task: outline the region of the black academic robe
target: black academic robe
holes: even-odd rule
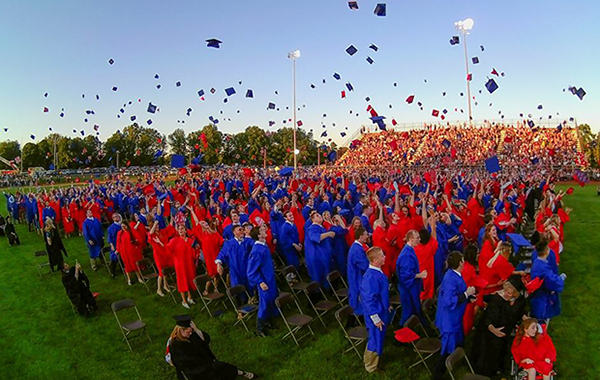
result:
[[[203,332],[204,340],[194,332],[187,341],[171,340],[169,351],[171,355],[171,359],[177,370],[183,372],[188,380],[202,380],[206,379],[215,380],[234,380],[237,376],[237,367],[217,360],[209,347],[210,337],[206,332]]]
[[[4,231],[7,237],[8,237],[9,245],[11,246],[16,245],[20,245],[20,240],[17,234],[13,223],[7,223],[4,227]]]
[[[491,294],[484,298],[487,306],[477,326],[472,352],[470,356],[475,368],[475,372],[479,374],[488,376],[496,374],[496,371],[503,371],[505,364],[505,358],[509,352],[513,337],[511,333],[525,314],[525,306],[526,302],[523,297],[518,297],[512,305],[510,301],[506,300],[498,294]],[[507,335],[503,338],[499,338],[490,331],[488,327],[490,324],[497,328],[504,327],[502,331]]]
[[[44,231],[44,238],[51,268],[54,269],[55,266],[59,266],[59,270],[63,262],[63,253],[68,257],[66,250],[62,241],[59,234],[58,229],[55,228],[50,231]],[[51,244],[48,243],[48,237],[51,241]]]
[[[90,290],[89,280],[83,271],[79,271],[79,279],[75,278],[75,268],[70,268],[68,272],[63,271],[62,282],[68,296],[72,303],[77,309],[78,313],[81,315],[89,315],[90,312],[97,309],[96,302]]]

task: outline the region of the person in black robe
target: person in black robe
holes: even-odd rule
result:
[[[44,234],[45,242],[49,260],[50,268],[53,273],[55,269],[62,268],[64,263],[63,254],[68,257],[66,250],[60,236],[58,229],[54,225],[51,219],[47,218],[45,223]]]
[[[487,306],[477,325],[476,332],[471,355],[471,359],[474,364],[475,373],[487,376],[491,376],[504,372],[505,363],[512,341],[511,333],[525,315],[525,309],[526,301],[521,294],[524,287],[520,276],[514,275],[504,284],[502,290],[484,297]]]
[[[75,268],[71,268],[67,263],[63,263],[62,283],[70,300],[77,310],[80,315],[87,316],[98,309],[95,298],[90,290],[90,285],[89,280],[81,268],[80,264],[77,261]]]
[[[20,240],[16,232],[14,225],[11,220],[10,217],[6,217],[6,222],[3,229],[8,239],[9,246],[18,245],[20,245]]]
[[[177,323],[169,341],[169,351],[171,363],[175,366],[177,373],[179,379],[183,379],[182,372],[188,380],[202,380],[206,379],[217,380],[234,380],[238,376],[248,379],[255,379],[256,375],[252,373],[239,370],[236,366],[224,362],[218,361],[209,346],[211,339],[208,333],[200,331],[191,320],[191,316],[185,315],[173,316]]]

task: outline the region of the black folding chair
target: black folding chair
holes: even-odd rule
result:
[[[329,301],[317,282],[313,281],[308,284],[304,291],[309,303],[311,306],[317,317],[320,320],[324,327],[327,327],[322,317],[330,311],[334,309],[338,304],[337,302]],[[321,297],[321,299],[315,301],[316,297]]]
[[[134,332],[139,331],[140,335],[144,332],[151,344],[152,341],[146,330],[146,325],[143,321],[138,309],[134,301],[130,299],[125,299],[112,303],[111,308],[123,335],[123,339],[128,345],[131,351],[133,350],[129,340],[129,336]],[[122,323],[119,318],[117,313],[127,309],[131,309],[132,308],[134,309],[138,319],[130,322]]]
[[[348,287],[342,275],[338,270],[334,270],[327,275],[326,279],[336,298],[339,304],[341,304],[348,299]],[[335,287],[340,283],[343,285]]]
[[[43,273],[42,272],[43,269],[46,268],[48,269],[48,273],[52,275],[52,271],[50,267],[49,260],[48,256],[46,251],[41,251],[41,250],[35,252],[36,265],[39,277],[42,278]],[[59,268],[60,271],[63,268]]]
[[[453,372],[459,362],[464,358],[469,368],[471,373],[468,373],[459,379],[462,380],[490,380],[490,378],[485,376],[475,374],[470,362],[463,348],[462,347],[458,347],[446,358],[445,365],[452,379],[452,380],[456,380]]]
[[[291,336],[298,347],[300,340],[310,335],[315,336],[310,324],[314,318],[310,316],[303,314],[301,309],[295,297],[289,293],[280,293],[275,302],[281,316],[284,321],[288,331],[282,338],[282,341]],[[299,314],[295,314],[289,317],[286,317],[283,308],[292,304],[294,302],[297,308],[298,308]],[[297,338],[295,334],[303,327],[307,326],[309,332],[301,337]]]
[[[150,289],[148,286],[148,282],[154,279],[158,279],[158,273],[155,267],[153,261],[147,258],[136,261],[136,266],[138,274],[139,274],[143,281],[143,283],[147,290],[150,291]]]
[[[226,299],[226,295],[217,291],[213,279],[207,274],[195,277],[193,281],[196,287],[198,293],[204,305],[200,312],[206,309],[210,316],[212,317],[218,314],[220,315],[219,310],[215,313],[211,312],[209,304],[220,302],[226,310],[227,306],[225,301]],[[204,292],[207,283],[212,283],[215,289],[215,291],[205,295]],[[224,311],[220,310],[221,314]]]
[[[244,285],[239,284],[237,285],[226,289],[226,293],[234,309],[237,313],[237,319],[233,326],[241,323],[248,332],[250,331],[245,321],[249,319],[258,312],[258,306],[251,304],[246,304],[239,306],[236,299],[245,294],[247,300],[249,296]]]
[[[416,341],[412,341],[411,343],[415,352],[419,355],[420,360],[413,364],[408,368],[411,368],[421,363],[423,363],[428,371],[431,372],[426,362],[427,358],[428,359],[441,350],[442,345],[440,340],[438,339],[426,337],[427,338],[421,338]],[[428,335],[420,320],[416,315],[413,315],[405,322],[404,327],[410,329],[414,332],[418,326],[427,337]],[[422,355],[427,355],[425,357]]]
[[[348,305],[346,305],[336,311],[335,314],[336,319],[344,335],[351,345],[351,347],[345,350],[342,354],[343,355],[352,350],[356,353],[361,360],[363,357],[358,349],[361,344],[367,341],[368,337],[368,332],[366,328],[360,324],[360,320],[354,315],[352,308]],[[359,325],[348,329],[346,328],[349,318],[355,318]]]
[[[171,297],[176,305],[178,302],[175,297],[175,293],[177,292],[176,281],[176,272],[173,266],[163,268],[162,272],[163,278],[163,282],[166,286],[168,290],[167,291],[171,296]]]

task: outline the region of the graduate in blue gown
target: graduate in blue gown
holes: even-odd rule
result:
[[[567,277],[564,273],[560,275],[554,273],[550,263],[548,262],[550,250],[546,240],[541,240],[536,247],[538,255],[537,259],[533,262],[531,270],[531,279],[539,278],[544,281],[540,288],[533,292],[530,298],[531,316],[540,320],[546,320],[558,316],[561,312],[560,294],[564,288],[564,281]]]
[[[330,231],[334,232],[335,236],[332,240],[333,257],[332,266],[332,270],[338,270],[345,278],[347,274],[347,255],[348,249],[346,241],[346,236],[349,230],[345,228],[343,218],[339,215],[334,215],[333,219],[334,225],[330,226]]]
[[[365,324],[368,332],[368,341],[364,356],[365,369],[369,372],[373,372],[377,369],[383,350],[383,346],[387,325],[389,322],[391,309],[389,298],[389,285],[387,276],[382,272],[381,268],[385,262],[385,256],[382,249],[378,247],[372,247],[367,252],[367,256],[370,264],[362,280],[360,288],[360,299],[364,313]]]
[[[266,244],[267,232],[266,224],[261,226],[253,228],[250,234],[253,239],[255,239],[255,243],[250,253],[248,261],[247,274],[249,282],[252,287],[257,289],[259,301],[259,307],[257,321],[257,336],[265,337],[265,328],[271,327],[268,321],[270,318],[277,315],[278,311],[275,304],[275,300],[279,295],[276,282],[276,276],[273,262],[269,248]]]
[[[233,238],[224,242],[223,246],[215,261],[219,274],[224,274],[223,265],[227,265],[229,268],[229,272],[230,282],[232,287],[239,284],[244,285],[251,296],[254,294],[254,288],[250,286],[247,275],[248,257],[249,253],[248,249],[249,245],[244,243],[244,229],[238,225],[233,228]]]
[[[318,282],[321,287],[327,289],[329,287],[326,281],[326,277],[330,270],[332,258],[331,238],[335,237],[335,232],[326,230],[322,225],[323,219],[319,213],[313,213],[311,220],[312,224],[308,228],[306,232],[305,247],[305,258],[307,267],[311,280]]]
[[[423,288],[422,279],[426,278],[428,274],[426,270],[420,272],[418,259],[415,252],[414,247],[418,245],[420,241],[420,234],[415,230],[409,230],[406,235],[406,243],[398,257],[396,267],[396,273],[399,280],[398,286],[402,308],[402,316],[400,322],[401,327],[413,314],[418,316],[421,322],[425,324],[422,312],[420,297],[420,293]]]
[[[280,228],[279,239],[278,241],[282,251],[283,256],[287,265],[293,265],[298,271],[300,265],[298,253],[302,250],[302,246],[300,245],[298,229],[294,223],[294,214],[289,210],[285,215],[285,221]]]
[[[462,346],[464,341],[463,318],[468,301],[475,301],[475,297],[470,297],[475,294],[475,287],[468,288],[461,274],[464,266],[464,261],[463,256],[460,252],[454,251],[447,257],[448,269],[444,276],[439,290],[436,317],[436,325],[440,331],[442,344],[441,353],[441,357],[435,370],[434,375],[435,379],[442,378],[445,371],[445,360],[457,347]]]
[[[364,207],[363,205],[363,210],[360,217],[361,223],[362,225],[369,234],[373,234],[373,229],[370,222],[370,215],[372,214],[373,210],[371,206],[369,205],[365,205]]]
[[[232,223],[223,228],[223,236],[224,240],[229,240],[234,238],[233,230],[235,226],[241,226],[240,217],[239,213],[237,211],[233,210],[230,213],[230,218]]]
[[[119,259],[117,253],[117,240],[118,232],[121,231],[121,225],[122,219],[120,213],[114,213],[112,216],[113,224],[110,225],[107,230],[107,240],[110,246],[111,274],[114,278],[117,263]]]
[[[87,245],[89,253],[92,270],[97,271],[97,261],[104,243],[104,233],[100,221],[92,216],[92,211],[88,209],[86,214],[87,218],[83,223],[82,233]]]
[[[363,277],[369,266],[369,262],[366,255],[366,251],[364,245],[368,239],[368,232],[362,227],[358,227],[355,231],[355,241],[351,246],[348,253],[348,264],[347,268],[348,274],[348,301],[353,310],[355,315],[359,316],[363,315],[362,305],[359,299],[359,295]]]

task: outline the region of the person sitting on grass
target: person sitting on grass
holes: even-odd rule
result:
[[[9,246],[20,245],[20,240],[16,232],[14,225],[11,220],[12,219],[8,216],[7,215],[6,222],[6,223],[4,227],[4,231],[6,235],[8,240]]]
[[[517,331],[515,339],[512,346],[512,354],[518,366],[526,371],[528,376],[526,380],[535,380],[537,374],[541,374],[544,380],[549,380],[553,369],[553,364],[556,360],[556,351],[551,339],[538,323],[536,319],[530,318],[524,321]]]
[[[62,283],[70,300],[77,310],[80,315],[85,316],[89,315],[98,309],[95,298],[90,290],[90,285],[89,280],[83,271],[80,264],[76,261],[75,268],[70,267],[68,263],[63,263]]]
[[[198,329],[189,315],[178,315],[173,317],[176,321],[176,325],[167,344],[168,349],[167,360],[176,368],[179,379],[198,380],[210,379],[213,380],[232,380],[239,376],[248,379],[254,379],[258,377],[253,373],[240,370],[235,366],[224,362],[218,361],[210,348],[211,338],[209,334]]]

